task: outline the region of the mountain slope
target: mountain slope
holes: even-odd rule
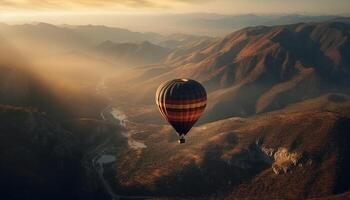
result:
[[[129,151],[119,157],[120,161],[116,164],[117,182],[124,186],[123,192],[128,195],[128,188],[139,188],[139,190],[133,190],[132,194],[147,194],[168,197],[209,197],[214,195],[218,199],[229,197],[228,199],[301,199],[316,197],[325,197],[350,191],[350,174],[346,171],[350,164],[348,153],[350,122],[349,116],[350,102],[349,96],[333,94],[310,100],[306,103],[301,103],[291,108],[247,118],[231,118],[202,125],[193,129],[188,136],[186,145],[177,145],[176,140],[176,135],[169,126],[143,125],[137,125],[137,134],[132,136],[143,143],[148,147],[140,152],[134,151]],[[310,104],[314,107],[304,111]]]
[[[148,92],[155,90],[160,83],[170,79],[182,77],[195,79],[201,81],[209,92],[209,99],[208,108],[204,121],[211,121],[232,116],[246,116],[282,108],[291,103],[298,102],[308,98],[316,97],[329,92],[349,92],[350,86],[350,62],[349,58],[350,48],[350,26],[342,23],[310,23],[268,27],[255,27],[242,29],[216,41],[190,48],[186,53],[170,54],[165,63],[171,70],[147,80],[144,84],[148,84]],[[147,100],[151,103],[154,97],[149,96]]]
[[[35,49],[42,47],[47,49],[49,45],[51,51],[64,47],[65,48],[69,47],[78,48],[84,47],[85,48],[91,46],[92,44],[91,40],[80,35],[75,33],[69,29],[45,23],[39,23],[35,24],[11,25],[4,24],[0,24],[0,36],[9,40],[19,46],[26,45],[35,45],[36,47]]]
[[[160,63],[164,60],[171,50],[151,43],[147,41],[138,44],[136,43],[114,43],[110,41],[105,41],[96,47],[96,51],[105,56],[109,57],[116,62],[120,64],[131,65],[144,65]]]
[[[160,41],[162,37],[160,34],[152,33],[147,33],[133,32],[126,29],[111,27],[94,25],[90,25],[74,26],[66,25],[65,27],[71,30],[75,33],[86,38],[88,38],[92,41],[97,44],[107,40],[109,40],[116,43],[139,42],[145,41],[146,40],[154,42],[158,42]]]
[[[62,129],[56,124],[49,121],[45,115],[37,111],[26,108],[0,105],[0,150],[1,154],[0,175],[2,177],[0,182],[1,194],[1,199],[56,199],[77,198],[76,194],[78,194],[76,184],[80,182],[78,152],[76,147],[78,142],[69,132]]]

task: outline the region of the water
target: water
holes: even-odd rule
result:
[[[112,155],[103,155],[96,161],[100,164],[106,164],[111,163],[115,161],[116,161],[116,157]]]
[[[101,116],[103,120],[107,119],[104,113],[107,112],[105,111],[110,112],[115,119],[118,120],[119,124],[123,127],[127,129],[127,121],[128,123],[127,115],[120,110],[114,107],[110,107],[112,106],[110,105],[105,108],[105,109],[101,111]],[[137,141],[132,138],[132,135],[138,133],[135,131],[129,130],[125,132],[122,132],[122,135],[128,139],[128,143],[129,147],[135,150],[139,150],[147,147],[144,143]],[[107,77],[105,77],[97,84],[96,88],[97,94],[104,96],[111,102],[112,100],[110,95],[108,94],[107,90],[106,81]]]
[[[128,139],[128,143],[129,147],[135,150],[139,150],[147,147],[144,143],[137,141],[132,138],[132,135],[137,133],[138,132],[131,130],[129,130],[125,132],[122,132],[122,135],[126,137]],[[112,113],[113,117],[119,121],[120,125],[124,127],[125,128],[127,128],[126,125],[128,121],[127,116],[121,111],[115,108],[112,108],[111,115]]]

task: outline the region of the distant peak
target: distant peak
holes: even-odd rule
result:
[[[115,43],[110,40],[107,40],[103,42],[102,41],[101,45],[108,44],[113,44]]]
[[[153,44],[148,41],[144,41],[143,40],[142,45],[150,45],[148,46],[153,45]]]
[[[38,26],[42,26],[51,27],[56,27],[54,25],[47,23],[43,22],[39,22],[35,24]]]

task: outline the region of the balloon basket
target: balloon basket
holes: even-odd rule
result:
[[[178,141],[180,144],[186,143],[184,142],[186,141],[185,138],[182,136],[181,136]]]

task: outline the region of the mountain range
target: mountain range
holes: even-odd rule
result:
[[[289,14],[241,14],[229,15],[231,14],[209,13],[174,13],[172,14],[164,14],[136,15],[126,16],[120,15],[96,16],[94,19],[95,23],[105,24],[107,17],[109,20],[109,24],[118,27],[123,27],[127,29],[131,29],[146,32],[156,32],[166,34],[178,33],[179,32],[190,34],[204,35],[217,37],[221,37],[232,32],[246,27],[261,26],[261,25],[270,26],[282,25],[299,23],[322,22],[336,21],[347,17],[346,16],[328,15]]]
[[[93,46],[98,45],[106,41],[110,41],[116,43],[138,43],[148,41],[157,44],[162,43],[166,44],[172,42],[176,44],[170,44],[175,47],[185,41],[191,41],[203,38],[210,38],[212,37],[177,33],[165,35],[151,32],[135,32],[125,29],[120,28],[96,25],[84,25],[80,26],[64,25],[55,25],[42,22],[38,23],[11,25],[4,23],[0,23],[0,33],[2,37],[9,39],[31,40],[35,41],[40,40],[43,42],[59,44],[59,43],[68,44],[73,44],[83,46]]]
[[[142,83],[147,88],[140,98],[142,102],[153,103],[153,92],[159,84],[173,77],[180,77],[191,78],[201,81],[209,92],[209,101],[207,111],[203,121],[213,121],[235,116],[250,116],[283,108],[289,104],[297,102],[331,92],[349,92],[349,60],[348,56],[350,51],[349,34],[349,25],[341,23],[320,23],[298,24],[268,27],[264,26],[243,29],[215,41],[205,41],[186,48],[176,49],[171,52],[162,66],[148,69],[150,71],[160,68],[168,69],[155,74],[151,78],[147,72],[142,72],[147,75]]]
[[[98,84],[103,91],[92,94],[93,88],[83,92],[50,83],[31,70],[31,66],[15,50],[7,47],[6,39],[0,49],[0,150],[1,196],[5,199],[108,199],[115,197],[169,199],[323,199],[347,199],[350,194],[349,152],[350,134],[350,24],[337,22],[303,23],[285,25],[248,27],[219,38],[182,35],[173,35],[164,40],[152,43],[134,39],[145,35],[132,35],[132,42],[126,39],[114,40],[111,33],[92,34],[93,26],[75,27],[60,27],[46,24],[15,26],[4,25],[2,32],[5,39],[15,33],[26,40],[32,38],[56,41],[56,45],[73,43],[107,58],[125,62],[135,61],[125,74],[117,68]],[[177,145],[177,137],[172,128],[163,122],[154,104],[155,91],[161,82],[175,78],[191,78],[200,81],[208,91],[208,103],[206,112],[198,125],[190,131],[185,145]],[[113,156],[114,162],[101,161],[102,155]],[[79,78],[90,76],[87,70],[74,78],[76,83]],[[104,26],[95,30],[105,30]]]
[[[96,47],[96,51],[103,55],[109,57],[116,62],[120,64],[124,63],[130,65],[145,65],[157,63],[162,62],[170,52],[171,50],[151,43],[147,41],[138,44],[134,43],[114,43],[108,40],[102,43]]]
[[[129,104],[124,110],[131,121],[136,122],[136,133],[133,138],[144,143],[148,147],[142,151],[132,151],[119,155],[115,170],[115,174],[121,193],[125,195],[140,194],[180,197],[228,199],[345,199],[349,197],[349,175],[346,170],[350,163],[347,158],[349,138],[349,91],[350,87],[349,60],[349,25],[335,22],[325,23],[306,23],[278,26],[264,26],[245,28],[214,41],[204,41],[173,50],[161,65],[133,69],[141,74],[125,91],[132,91],[141,86],[143,91],[125,97]],[[201,81],[208,91],[208,107],[200,126],[195,127],[188,136],[187,146],[179,146],[173,130],[167,125],[158,125],[161,120],[153,104],[154,92],[160,83],[174,77],[191,78]],[[117,100],[124,101],[116,95]],[[116,84],[111,80],[110,85]]]

